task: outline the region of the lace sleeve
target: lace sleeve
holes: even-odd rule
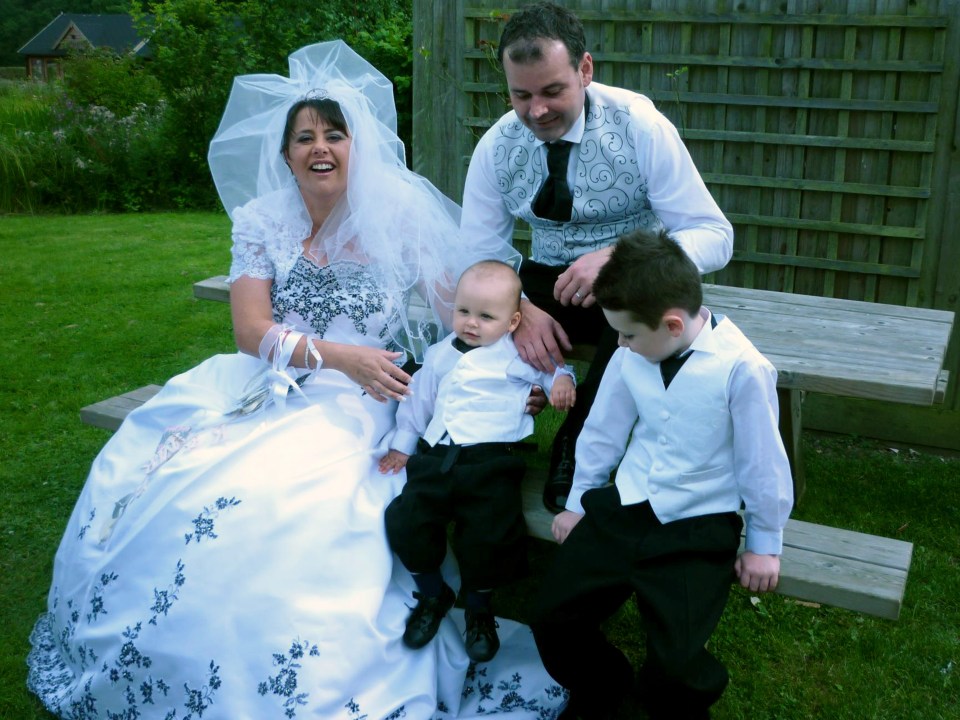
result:
[[[265,243],[265,228],[248,206],[235,210],[232,234],[233,243],[231,251],[232,259],[228,282],[232,282],[242,276],[246,276],[258,279],[270,279],[275,277],[275,267],[266,250]]]

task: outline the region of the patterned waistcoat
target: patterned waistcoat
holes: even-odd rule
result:
[[[533,214],[532,205],[546,178],[545,154],[537,146],[534,134],[521,123],[515,114],[509,114],[499,122],[500,135],[494,146],[494,165],[506,205],[512,215],[528,222],[532,229],[531,257],[536,261],[552,265],[566,265],[583,255],[614,243],[621,234],[637,228],[658,228],[660,224],[647,199],[647,178],[639,176],[630,105],[657,114],[651,100],[632,92],[593,83],[587,89],[589,100],[583,139],[579,145],[571,220],[565,223],[542,219]]]

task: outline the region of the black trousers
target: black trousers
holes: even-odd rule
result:
[[[526,467],[524,459],[511,454],[508,443],[487,443],[469,446],[443,445],[431,446],[421,441],[419,451],[410,457],[407,466],[407,481],[399,496],[390,503],[385,512],[386,533],[391,547],[406,568],[414,573],[431,572],[439,569],[446,553],[448,524],[454,523],[451,544],[460,569],[463,590],[482,590],[495,588],[517,580],[527,572],[527,536],[520,491],[520,487]]]
[[[584,424],[597,392],[604,371],[611,356],[618,346],[618,335],[608,324],[599,306],[595,304],[590,309],[577,306],[563,306],[553,296],[554,286],[558,276],[565,270],[567,266],[551,266],[524,259],[519,272],[525,293],[536,306],[550,314],[563,328],[574,344],[595,344],[597,349],[586,376],[577,386],[577,403],[570,409],[556,437],[575,440]]]
[[[571,692],[571,702],[583,718],[608,717],[631,690],[634,674],[624,654],[607,640],[600,627],[633,593],[646,629],[646,660],[640,672],[641,697],[652,718],[706,718],[710,706],[719,698],[729,681],[725,667],[704,648],[719,621],[728,597],[743,523],[736,512],[703,516],[661,524],[647,503],[623,507],[615,485],[589,491],[583,495],[584,516],[558,550],[537,597],[531,625],[544,665],[553,678]]]

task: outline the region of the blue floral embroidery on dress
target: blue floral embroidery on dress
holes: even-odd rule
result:
[[[154,681],[153,678],[149,678],[140,684],[139,688],[142,700],[142,704],[147,704],[154,705],[154,692],[159,691],[165,698],[168,694],[170,689],[168,685],[161,679]]]
[[[360,715],[360,707],[352,697],[345,706],[349,713],[350,720],[367,720],[367,715]]]
[[[218,674],[219,668],[212,659],[209,665],[209,675],[207,684],[199,689],[192,689],[184,682],[184,689],[187,694],[187,700],[184,706],[191,712],[183,718],[185,720],[192,720],[194,711],[199,719],[213,703],[213,697],[214,693],[220,686],[222,681]]]
[[[118,656],[114,663],[115,667],[110,669],[105,662],[102,671],[110,673],[110,678],[113,683],[119,682],[121,678],[129,682],[134,680],[131,668],[149,668],[152,664],[152,659],[139,651],[135,643],[142,629],[142,623],[137,622],[133,627],[127,626],[122,635],[125,641],[122,645]]]
[[[166,616],[169,610],[175,602],[179,599],[178,590],[185,582],[185,576],[183,572],[185,566],[182,560],[178,559],[174,578],[171,584],[167,589],[163,590],[154,589],[154,604],[150,607],[154,614],[148,622],[152,625],[157,625],[157,619],[160,614]]]
[[[87,524],[81,526],[78,532],[77,538],[80,540],[84,539],[94,520],[96,515],[96,508],[93,508],[89,515]]]
[[[471,663],[467,671],[461,697],[465,699],[477,696],[476,713],[481,714],[494,715],[522,710],[536,713],[541,720],[554,720],[560,711],[555,707],[543,707],[538,698],[526,698],[523,694],[523,680],[520,673],[514,673],[509,680],[500,680],[495,683],[488,679],[487,667],[481,664]],[[545,689],[546,697],[556,700],[564,698],[568,692],[558,685],[553,685]],[[484,705],[485,700],[491,704]]]
[[[221,497],[216,500],[212,509],[209,506],[205,506],[202,512],[192,521],[194,526],[194,533],[185,533],[185,540],[188,545],[194,539],[198,544],[203,537],[214,539],[218,537],[214,530],[214,520],[219,517],[220,513],[225,509],[239,505],[242,502],[233,497],[229,499]]]
[[[99,585],[94,587],[90,600],[91,610],[86,616],[87,623],[91,623],[98,619],[99,615],[103,615],[107,614],[103,599],[103,589],[107,587],[112,581],[117,580],[119,576],[115,573],[111,572],[101,574]]]
[[[313,657],[319,656],[319,650],[317,645],[295,639],[286,654],[280,653],[273,653],[273,665],[281,668],[279,673],[258,684],[258,692],[262,697],[270,693],[287,699],[283,702],[284,714],[287,718],[294,718],[296,714],[296,707],[306,705],[309,693],[296,693],[298,685],[298,676],[297,672],[302,666],[299,661],[306,655]]]
[[[175,693],[166,679],[151,674],[154,665],[153,658],[138,646],[145,624],[142,620],[127,625],[117,642],[110,649],[110,656],[100,657],[88,643],[76,643],[75,636],[81,624],[92,625],[110,612],[110,592],[123,586],[123,577],[107,569],[92,583],[86,611],[81,613],[80,599],[62,596],[61,587],[53,586],[51,611],[40,618],[31,636],[32,649],[28,663],[31,669],[27,684],[56,715],[73,720],[137,720],[145,715],[159,718],[162,712],[165,720],[200,720],[209,711],[222,684],[216,660],[210,660],[205,683],[198,688],[184,682],[182,693]],[[164,589],[154,588],[149,625],[157,626],[179,598],[179,592],[186,582],[185,561],[178,559],[169,585]],[[99,707],[106,696],[93,690],[94,678],[79,679],[93,667],[101,679],[116,688],[113,707]],[[241,503],[236,497],[220,497],[197,516],[202,519],[214,519],[224,511]],[[217,538],[212,525],[201,528],[194,523],[195,546],[201,535],[210,540]],[[155,706],[165,700],[180,706],[157,708],[156,712],[144,713],[145,706]],[[56,614],[62,604],[67,612],[58,622]],[[63,689],[73,687],[73,692],[62,696]],[[132,492],[125,500],[136,497]]]
[[[358,332],[370,336],[376,335],[381,341],[388,337],[391,325],[399,326],[403,324],[397,306],[388,303],[377,279],[364,264],[341,262],[321,267],[300,256],[283,284],[274,284],[271,289],[274,320],[280,322],[292,316],[297,316],[316,333],[323,337],[336,318],[348,317]]]

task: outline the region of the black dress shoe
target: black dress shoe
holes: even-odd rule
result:
[[[543,492],[543,501],[546,508],[553,513],[558,513],[564,510],[567,498],[571,491],[575,467],[575,441],[568,438],[555,439],[550,468]]]
[[[411,649],[420,649],[429,643],[435,636],[443,619],[454,604],[455,596],[451,588],[444,584],[440,595],[435,597],[427,597],[417,591],[413,593],[414,598],[418,601],[407,621],[403,639],[404,644]]]
[[[475,612],[467,610],[465,614],[466,627],[465,636],[465,646],[468,657],[475,662],[487,662],[495,656],[501,645],[496,630],[498,625],[492,613],[488,612]]]

